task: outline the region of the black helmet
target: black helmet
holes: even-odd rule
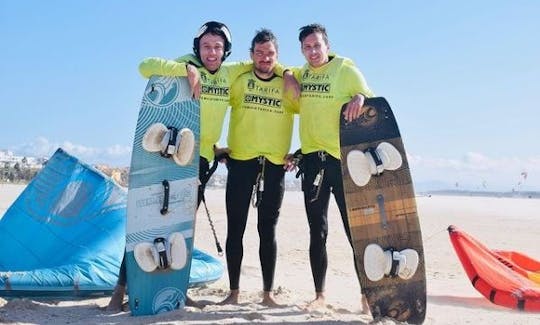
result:
[[[200,59],[199,46],[200,38],[206,34],[211,33],[220,35],[224,38],[225,42],[224,54],[221,61],[223,61],[231,54],[231,50],[232,44],[231,34],[228,28],[225,24],[219,22],[213,21],[209,21],[202,25],[193,41],[193,50],[196,56]]]

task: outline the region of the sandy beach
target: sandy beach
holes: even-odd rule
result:
[[[132,317],[129,312],[111,313],[104,311],[110,297],[76,300],[0,299],[0,323],[15,324],[234,324],[238,323],[293,324],[313,323],[318,324],[369,324],[372,320],[370,316],[360,314],[360,291],[352,263],[352,253],[345,236],[336,205],[332,202],[329,215],[330,231],[328,240],[329,260],[326,289],[327,307],[317,311],[305,311],[302,307],[315,297],[308,257],[308,227],[304,211],[301,192],[287,191],[285,196],[278,227],[278,256],[275,281],[275,297],[282,308],[268,308],[259,304],[262,284],[258,254],[258,240],[255,210],[251,210],[244,240],[244,258],[242,267],[240,304],[222,306],[208,305],[203,310],[190,307],[157,316]],[[471,285],[451,246],[446,228],[452,223],[492,248],[521,251],[540,260],[540,227],[539,222],[540,200],[534,199],[433,196],[417,198],[425,248],[428,308],[425,324],[540,324],[540,314],[519,312],[494,305],[480,295]],[[206,195],[222,247],[225,243],[226,221],[223,189],[209,189]],[[228,280],[226,275],[218,281],[203,287],[192,289],[188,293],[195,301],[220,302],[228,293]],[[216,251],[205,211],[201,208],[197,217],[195,246],[214,255]],[[25,186],[0,184],[0,215],[2,215]],[[385,319],[374,324],[396,324],[393,320]]]

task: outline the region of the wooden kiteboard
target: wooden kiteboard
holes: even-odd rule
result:
[[[426,285],[423,246],[412,181],[406,154],[395,118],[389,105],[384,98],[369,98],[364,105],[365,113],[357,120],[347,123],[342,119],[340,129],[341,161],[346,203],[358,275],[363,292],[366,296],[374,319],[390,317],[400,321],[417,324],[423,323],[426,312]],[[407,268],[406,264],[417,262],[414,268]]]

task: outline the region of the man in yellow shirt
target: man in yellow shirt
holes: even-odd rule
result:
[[[209,166],[209,161],[214,160],[214,146],[219,140],[222,130],[222,126],[226,110],[229,105],[229,85],[241,74],[252,70],[252,63],[222,64],[230,54],[232,45],[231,34],[226,25],[219,22],[211,21],[202,25],[193,41],[193,48],[194,54],[189,54],[174,60],[153,57],[143,60],[139,67],[140,72],[146,79],[153,75],[170,76],[188,76],[193,92],[200,97],[201,124],[200,129],[200,152],[199,175],[201,182],[199,188],[198,205],[203,198]],[[126,272],[124,259],[121,266],[118,281],[107,309],[113,311],[121,310],[126,288]],[[188,297],[186,304],[191,305],[197,305]],[[197,84],[199,73],[202,85]],[[195,68],[199,71],[189,70]]]
[[[294,102],[284,95],[283,78],[275,74],[278,50],[277,40],[270,30],[264,29],[258,31],[252,41],[250,52],[254,64],[253,71],[242,75],[231,85],[231,115],[228,138],[228,146],[230,150],[230,158],[228,162],[228,175],[226,191],[227,227],[226,256],[231,293],[221,304],[238,304],[240,272],[243,254],[242,242],[248,215],[250,202],[257,208],[258,220],[258,231],[260,239],[259,253],[263,280],[263,296],[262,305],[277,306],[271,294],[273,283],[277,251],[275,237],[275,231],[284,192],[284,162],[290,148],[293,124],[293,117],[296,108]]]
[[[302,52],[307,62],[302,68],[293,69],[294,76],[300,84],[301,89],[300,102],[300,136],[304,167],[302,186],[306,211],[310,229],[310,240],[309,253],[316,294],[315,299],[309,306],[315,308],[324,306],[324,289],[327,266],[326,242],[328,233],[328,206],[331,193],[333,193],[340,212],[347,237],[352,244],[346,210],[340,162],[341,157],[340,152],[339,130],[341,109],[345,105],[344,116],[346,120],[351,121],[361,116],[364,98],[373,96],[361,73],[350,59],[329,53],[330,47],[325,27],[319,24],[311,24],[300,28],[299,38]],[[362,301],[364,312],[370,312],[364,296]]]

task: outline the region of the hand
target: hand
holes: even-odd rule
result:
[[[284,158],[284,164],[283,169],[287,171],[287,172],[296,171],[297,169],[297,162],[295,159],[293,154],[287,154]]]
[[[361,94],[357,94],[346,104],[346,108],[343,112],[344,117],[347,122],[351,122],[359,117],[364,113],[363,107],[365,99],[365,97]]]
[[[200,74],[196,67],[190,64],[186,65],[187,72],[187,76],[191,89],[191,94],[193,98],[198,99],[200,98],[201,88],[200,78]]]
[[[227,161],[228,156],[230,153],[230,149],[226,147],[222,148],[218,147],[219,146],[214,145],[214,154],[217,160],[218,158],[221,163],[226,163]]]
[[[284,93],[289,92],[287,91],[292,91],[293,99],[298,99],[300,95],[301,89],[300,90],[300,85],[290,70],[285,70],[283,75],[284,83]]]

